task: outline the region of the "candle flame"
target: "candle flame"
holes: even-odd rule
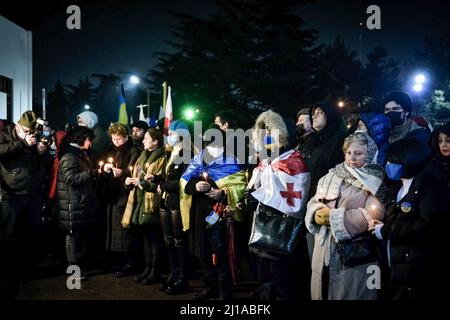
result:
[[[112,156],[111,158],[110,156],[108,159],[108,162],[112,164],[113,160]]]

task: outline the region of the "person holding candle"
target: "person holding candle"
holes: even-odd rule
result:
[[[114,277],[125,277],[137,273],[138,263],[136,255],[131,248],[131,230],[123,228],[121,222],[122,216],[127,203],[129,192],[125,187],[124,183],[126,178],[132,176],[129,167],[134,165],[140,154],[139,149],[134,146],[129,134],[127,127],[121,123],[113,123],[109,128],[109,134],[111,137],[112,145],[105,155],[106,162],[103,166],[99,178],[98,189],[102,199],[106,206],[106,249],[110,254]]]
[[[162,244],[160,240],[161,236],[160,216],[159,212],[160,208],[161,196],[157,191],[158,185],[162,178],[166,153],[163,146],[163,136],[162,132],[153,128],[149,128],[146,133],[143,140],[144,150],[140,155],[134,166],[131,177],[126,177],[125,182],[126,188],[131,189],[123,216],[121,222],[124,228],[135,229],[138,237],[144,241],[145,264],[146,268],[140,276],[135,279],[138,282],[147,285],[160,281],[160,268]]]
[[[312,300],[370,300],[377,299],[377,290],[370,290],[367,285],[368,276],[367,268],[372,265],[380,265],[375,246],[367,257],[351,265],[346,260],[356,258],[352,250],[349,256],[337,250],[344,246],[349,247],[361,243],[351,242],[358,237],[364,236],[364,244],[373,244],[373,238],[367,231],[370,222],[374,219],[383,219],[385,210],[383,203],[385,193],[383,168],[376,164],[377,145],[366,133],[356,132],[345,139],[343,146],[345,161],[339,164],[326,175],[319,180],[316,193],[308,203],[305,221],[307,228],[315,237],[315,241],[312,260],[311,295]]]
[[[245,187],[245,176],[242,165],[236,164],[236,159],[232,154],[224,153],[225,133],[216,125],[212,125],[210,129],[215,129],[215,140],[207,144],[201,152],[193,158],[180,180],[181,187],[180,194],[180,207],[184,231],[189,229],[189,250],[192,255],[200,259],[203,268],[205,289],[201,293],[194,295],[193,300],[205,300],[216,298],[227,300],[232,299],[232,271],[230,267],[230,260],[223,248],[229,246],[231,238],[220,237],[216,240],[222,244],[221,249],[214,248],[208,230],[222,227],[226,221],[223,216],[220,220],[216,212],[212,213],[216,204],[221,203],[225,204],[233,215],[234,220],[240,221],[244,218],[237,204],[239,200],[243,195]],[[209,215],[213,220],[207,219]],[[213,261],[213,257],[219,258]],[[214,240],[214,245],[218,244]]]

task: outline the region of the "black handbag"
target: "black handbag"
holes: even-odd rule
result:
[[[373,262],[378,260],[378,242],[376,238],[371,234],[366,232],[360,235],[354,237],[350,239],[336,243],[337,248],[341,261],[343,265],[349,267],[353,267]]]
[[[249,245],[255,251],[261,250],[276,255],[287,255],[292,254],[297,244],[304,219],[300,219],[287,214],[283,214],[273,209],[262,204],[259,204],[253,217],[253,221]]]

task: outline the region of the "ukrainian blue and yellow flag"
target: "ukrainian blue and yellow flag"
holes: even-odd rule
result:
[[[209,178],[213,180],[221,190],[226,190],[228,204],[234,212],[234,219],[241,222],[243,218],[240,211],[236,206],[240,199],[243,197],[246,186],[246,177],[242,165],[237,164],[236,159],[232,156],[220,157],[212,161],[208,165],[203,162],[205,149],[194,157],[182,176],[180,180],[180,208],[184,232],[189,229],[189,218],[192,201],[192,196],[185,193],[184,190],[187,183],[193,178],[199,178],[205,171]]]
[[[124,124],[124,125],[128,125],[128,118],[126,106],[125,95],[123,83],[121,85],[120,96],[119,101],[120,99],[120,106],[119,113],[118,122]]]

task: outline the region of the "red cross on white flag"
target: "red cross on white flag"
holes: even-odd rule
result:
[[[274,160],[271,164],[255,170],[264,170],[261,174],[261,184],[259,188],[251,194],[252,196],[265,205],[272,207],[284,213],[295,215],[301,211],[306,205],[305,200],[309,192],[310,184],[310,175],[304,162],[299,153],[293,150],[290,150]]]

